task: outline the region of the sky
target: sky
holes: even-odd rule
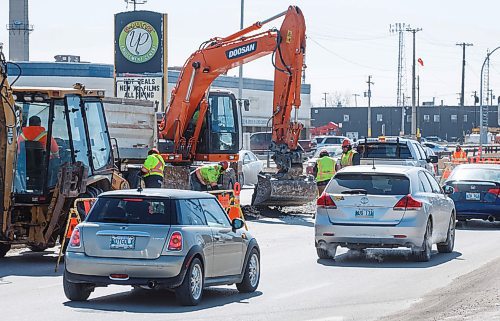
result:
[[[472,92],[479,91],[481,67],[487,53],[500,45],[500,25],[498,21],[500,2],[488,0],[299,0],[293,2],[280,0],[244,0],[244,25],[247,26],[286,10],[289,5],[297,5],[302,9],[306,22],[307,45],[306,52],[306,83],[311,84],[311,100],[314,107],[324,106],[325,92],[328,105],[337,97],[347,100],[349,105],[354,106],[356,97],[358,106],[366,106],[368,102],[363,95],[367,90],[368,75],[373,78],[371,106],[390,106],[396,104],[398,55],[398,34],[390,32],[389,24],[402,23],[423,30],[416,33],[416,57],[422,59],[424,66],[418,65],[417,71],[420,81],[420,102],[434,101],[438,104],[457,105],[461,89],[462,49],[457,43],[473,43],[466,50],[465,89],[465,104],[473,105]],[[56,54],[80,55],[83,61],[113,64],[113,21],[115,13],[128,10],[124,0],[29,0],[29,19],[34,28],[30,38],[30,61],[53,61]],[[150,0],[138,9],[168,13],[168,66],[181,66],[203,41],[216,36],[226,36],[239,30],[241,0]],[[244,65],[244,77],[267,79],[274,79],[270,55]],[[490,58],[490,86],[495,96],[500,94],[500,50]],[[8,57],[8,32],[5,27],[8,22],[8,0],[0,0],[0,40]],[[412,44],[411,33],[405,32],[406,92],[410,98],[412,86],[411,78]],[[280,27],[281,19],[263,26],[262,30]],[[239,71],[235,68],[228,75],[237,76]]]

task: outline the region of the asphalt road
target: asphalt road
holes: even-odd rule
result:
[[[465,320],[469,316],[490,319],[499,318],[498,286],[492,298],[491,284],[498,284],[500,265],[500,223],[476,222],[458,230],[455,251],[450,254],[434,254],[430,263],[417,263],[408,258],[406,250],[369,250],[366,255],[340,249],[336,260],[318,260],[314,249],[313,222],[310,215],[295,214],[283,216],[278,214],[273,218],[262,218],[248,222],[251,231],[258,240],[262,250],[261,281],[257,292],[250,294],[239,294],[234,287],[221,287],[205,290],[203,302],[198,307],[182,307],[177,305],[174,294],[167,291],[133,290],[129,287],[114,286],[96,289],[87,302],[69,302],[63,294],[61,271],[54,273],[55,248],[39,254],[22,249],[11,251],[6,258],[0,260],[0,308],[3,320],[69,320],[73,321],[86,320],[222,320],[372,320],[389,318],[393,320],[429,320],[455,316],[452,320]],[[477,299],[478,304],[487,305],[485,309],[477,310],[477,305],[468,307],[459,303],[485,295],[487,304]],[[248,203],[252,189],[244,189],[241,202]],[[450,303],[447,298],[461,293],[469,294]],[[440,308],[433,315],[427,304]],[[419,312],[418,308],[427,313],[409,315],[407,311]],[[473,285],[483,284],[484,292]]]

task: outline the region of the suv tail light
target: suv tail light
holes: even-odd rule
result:
[[[336,208],[336,204],[335,203],[331,198],[329,194],[325,192],[323,192],[321,196],[317,199],[317,207],[326,208],[330,208],[334,209]]]
[[[182,249],[182,235],[180,232],[176,231],[177,232],[173,232],[169,239],[168,250],[171,251],[181,251]]]
[[[399,200],[393,208],[395,210],[417,210],[423,207],[423,203],[415,199],[409,194]]]
[[[81,242],[80,231],[78,227],[73,230],[69,243],[69,245],[72,247],[77,248],[81,246]]]

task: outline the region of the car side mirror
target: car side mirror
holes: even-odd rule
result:
[[[233,230],[237,230],[242,228],[245,225],[244,221],[238,218],[236,218],[232,220],[231,225],[233,229]]]
[[[452,186],[446,185],[444,187],[443,185],[443,190],[446,195],[450,195],[454,193],[454,188]]]
[[[429,163],[438,163],[438,156],[434,155],[430,155],[432,156],[428,156],[427,161]]]

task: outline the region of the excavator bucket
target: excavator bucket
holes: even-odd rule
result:
[[[271,175],[259,175],[258,180],[258,184],[256,185],[252,199],[252,206],[299,206],[304,205],[314,200],[318,197],[318,192],[316,184],[313,179],[302,177],[298,177],[294,179],[286,179],[274,177]]]

